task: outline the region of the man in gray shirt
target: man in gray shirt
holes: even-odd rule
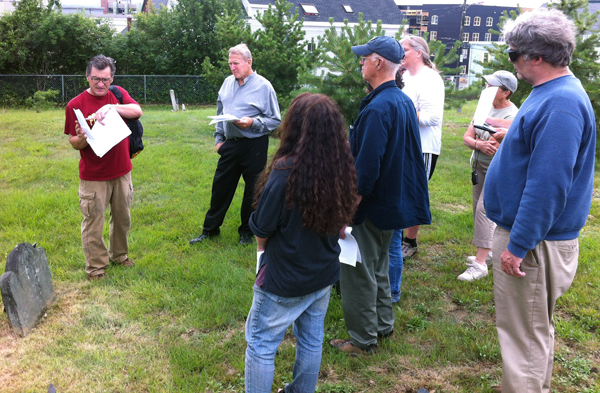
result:
[[[251,215],[255,181],[266,165],[268,146],[268,136],[281,122],[280,110],[275,92],[270,82],[252,70],[252,57],[248,48],[244,43],[229,49],[229,65],[233,75],[226,78],[219,91],[217,105],[217,115],[232,115],[240,119],[233,122],[220,122],[216,124],[215,138],[216,150],[220,156],[213,181],[210,207],[206,215],[202,233],[197,238],[191,239],[190,244],[199,243],[208,238],[218,235],[226,213],[233,199],[240,177],[243,176],[245,187],[241,210],[241,224],[238,230],[240,237],[239,244],[252,244],[252,234],[248,222]]]

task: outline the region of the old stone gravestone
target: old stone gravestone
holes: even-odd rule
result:
[[[44,249],[28,243],[21,243],[14,247],[8,258],[5,271],[0,277],[0,290],[4,306],[9,318],[10,324],[16,334],[26,336],[36,324],[54,300],[54,291],[46,256]]]

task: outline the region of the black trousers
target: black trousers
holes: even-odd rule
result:
[[[215,235],[219,233],[227,211],[231,205],[240,177],[244,178],[245,186],[241,209],[241,224],[238,230],[239,234],[252,235],[248,222],[253,209],[254,186],[259,175],[266,166],[269,138],[266,134],[258,138],[227,139],[218,151],[220,156],[213,181],[210,207],[205,217],[203,233],[209,235]]]

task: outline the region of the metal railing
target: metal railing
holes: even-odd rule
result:
[[[201,76],[161,75],[115,75],[112,84],[120,86],[127,90],[134,99],[140,103],[171,104],[171,99],[168,91],[174,90],[178,102],[188,104],[215,104],[217,96],[218,88],[210,84]],[[86,89],[89,85],[84,75],[26,75],[0,74],[0,104],[7,105],[23,105],[26,99],[33,96],[36,91],[56,90],[60,92],[56,98],[57,103],[66,103]]]

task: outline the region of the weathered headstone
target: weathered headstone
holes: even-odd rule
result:
[[[30,332],[54,300],[54,291],[46,256],[44,249],[35,247],[28,243],[21,243],[14,248],[8,258],[5,271],[0,277],[0,290],[4,306],[9,318],[10,325],[15,333],[24,337]]]

